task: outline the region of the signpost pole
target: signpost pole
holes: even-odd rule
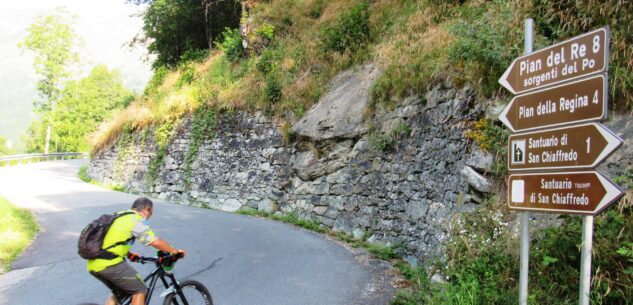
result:
[[[591,271],[592,249],[592,241],[594,217],[592,216],[583,216],[583,224],[581,257],[580,292],[580,298],[579,305],[589,305],[589,298],[591,282]]]
[[[528,280],[530,236],[529,231],[529,212],[521,212],[521,228],[520,236],[521,240],[520,259],[520,278],[519,305],[527,305],[528,293]],[[526,19],[524,31],[525,33],[524,50],[524,54],[528,54],[533,52],[533,26],[534,24],[533,19]]]

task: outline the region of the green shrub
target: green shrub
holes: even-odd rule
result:
[[[288,122],[284,122],[281,127],[282,137],[284,141],[285,145],[291,143],[295,140],[296,136],[296,135],[292,130],[292,125]]]
[[[239,61],[242,57],[244,53],[242,42],[242,37],[238,29],[234,29],[226,28],[220,37],[215,42],[216,47],[224,52],[226,58],[230,61],[235,62]]]
[[[182,66],[181,70],[180,75],[175,85],[177,87],[175,88],[180,88],[186,85],[189,85],[194,80],[195,76],[195,67],[190,64],[186,64]]]
[[[126,190],[125,186],[119,185],[113,185],[109,187],[111,188],[110,189],[114,191],[121,192],[126,192]]]
[[[522,41],[516,38],[522,36],[522,29],[518,27],[514,28],[512,24],[513,10],[508,4],[502,4],[493,1],[486,5],[464,7],[459,18],[449,27],[450,32],[455,36],[456,40],[453,46],[448,51],[448,60],[457,71],[456,77],[462,77],[471,84],[476,85],[483,96],[489,96],[499,89],[498,80],[509,65],[520,53],[522,49]]]
[[[189,49],[182,55],[181,56],[180,61],[181,63],[192,62],[201,62],[205,60],[208,56],[209,54],[209,50],[205,49],[196,50],[194,49]]]
[[[622,186],[627,190],[629,190],[633,189],[633,169],[632,167],[628,167],[621,175],[615,177],[614,176],[612,180],[616,183]]]
[[[369,141],[373,148],[377,151],[387,151],[392,148],[393,140],[390,136],[376,131],[374,131],[370,133],[369,137]]]
[[[452,236],[446,246],[447,260],[446,265],[440,264],[436,267],[449,281],[433,294],[433,299],[438,302],[432,304],[516,304],[518,297],[517,282],[518,258],[511,252],[518,244],[512,237],[512,232],[504,214],[500,211],[501,205],[493,198],[489,198],[476,212],[462,214],[454,221]]]
[[[282,98],[282,89],[283,89],[276,76],[272,74],[267,77],[265,89],[264,89],[266,97],[269,102],[274,103],[278,101]]]
[[[435,263],[433,268],[446,278],[446,283],[430,283],[421,270],[405,265],[398,266],[411,282],[411,289],[400,291],[391,304],[432,304],[518,304],[519,266],[518,241],[508,221],[513,215],[493,198],[488,198],[477,212],[459,215],[452,226],[451,236],[444,251],[447,255],[445,261]],[[530,271],[529,304],[568,305],[577,304],[580,259],[581,255],[579,246],[582,241],[582,217],[563,215],[564,223],[559,227],[542,228],[533,233],[530,257]],[[629,304],[633,297],[633,210],[632,201],[633,195],[629,193],[614,206],[595,217],[593,247],[591,304]]]
[[[259,27],[255,32],[257,35],[270,41],[272,41],[274,37],[275,33],[275,28],[273,25],[266,23]]]
[[[82,165],[79,170],[78,175],[79,179],[85,182],[90,183],[92,182],[92,180],[89,176],[87,172],[88,170],[88,165]]]
[[[429,300],[431,295],[430,290],[432,287],[430,283],[429,276],[425,268],[420,266],[415,267],[405,263],[399,263],[395,265],[405,277],[410,285],[410,289],[401,290],[397,292],[395,298],[391,301],[390,305],[407,305],[426,304],[430,304]]]
[[[267,74],[277,69],[278,64],[277,63],[277,59],[278,61],[279,57],[276,53],[276,52],[270,49],[265,49],[262,53],[259,59],[256,64],[256,68],[263,74]]]
[[[341,53],[348,51],[354,52],[364,46],[371,38],[371,31],[369,19],[369,2],[363,1],[352,8],[349,12],[343,13],[336,23],[330,26],[326,26],[321,33],[321,39],[326,50],[331,51],[335,51]]]
[[[325,7],[325,1],[323,0],[314,0],[312,4],[309,8],[307,12],[307,14],[310,18],[317,19],[320,17]]]
[[[394,128],[391,132],[392,137],[397,138],[401,138],[407,136],[409,136],[412,130],[412,129],[407,123],[403,122],[402,122]]]
[[[155,92],[157,88],[161,86],[169,70],[166,66],[162,66],[155,69],[151,79],[149,81],[145,88],[144,93],[147,96]]]
[[[615,205],[594,218],[593,256],[592,265],[592,304],[629,304],[633,299],[633,262],[630,251],[633,238],[633,209],[631,205],[631,199],[630,194]],[[567,300],[571,305],[577,300],[580,259],[579,245],[582,240],[582,217],[576,216],[563,216],[565,222],[560,228],[549,228],[544,230],[534,243],[532,252],[536,262],[553,261],[548,264],[535,264],[536,270],[530,272],[541,274],[534,283],[543,291],[535,291],[536,302],[543,304],[564,304],[558,300]]]
[[[510,134],[509,130],[492,122],[492,121],[484,118],[478,121],[474,122],[473,126],[469,131],[465,132],[465,137],[470,139],[476,142],[482,150],[486,151],[495,155],[495,163],[493,169],[493,174],[498,177],[503,177],[507,172],[507,141]]]

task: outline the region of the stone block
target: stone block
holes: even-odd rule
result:
[[[329,193],[331,195],[350,195],[352,191],[351,186],[348,184],[337,184],[335,185],[334,185],[330,188]]]
[[[318,206],[314,208],[313,211],[316,215],[323,216],[327,210],[329,208],[326,206]]]
[[[329,208],[324,215],[326,217],[331,219],[335,219],[339,216],[340,212],[335,208]]]
[[[259,212],[263,212],[272,213],[276,211],[277,211],[278,207],[277,208],[277,203],[271,200],[267,199],[262,199],[264,200],[259,201],[257,205],[257,209]]]
[[[235,199],[228,199],[224,201],[221,207],[221,210],[224,211],[231,212],[235,212],[239,210],[242,206],[242,204],[239,200]]]
[[[334,224],[334,219],[329,218],[320,216],[322,217],[318,217],[318,221],[320,222],[324,225],[331,228]]]
[[[483,193],[489,193],[491,190],[491,184],[488,179],[484,177],[469,166],[464,166],[461,172],[467,183],[475,189]]]
[[[336,232],[352,233],[353,229],[352,217],[348,214],[341,214],[335,221],[333,226],[333,230]]]
[[[311,193],[318,195],[326,195],[330,193],[330,184],[326,182],[317,182],[315,186],[314,185],[314,189]]]
[[[494,157],[492,154],[485,152],[474,142],[471,147],[471,152],[466,160],[466,165],[467,165],[481,172],[488,173],[492,172],[494,165]]]

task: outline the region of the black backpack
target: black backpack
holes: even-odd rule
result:
[[[135,214],[131,211],[112,214],[104,214],[87,225],[81,232],[78,242],[78,254],[85,259],[106,259],[110,260],[118,257],[118,256],[107,250],[120,245],[126,244],[134,239],[134,236],[124,241],[118,242],[104,249],[102,249],[104,239],[113,222],[118,218],[126,215]]]

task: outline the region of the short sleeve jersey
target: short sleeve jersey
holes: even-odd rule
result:
[[[144,245],[149,245],[156,239],[156,235],[150,228],[145,218],[141,215],[134,211],[130,210],[133,214],[126,215],[118,218],[114,221],[104,239],[103,249],[117,243],[133,237]],[[120,263],[127,254],[134,241],[134,239],[126,244],[120,245],[107,250],[118,256],[117,258],[111,260],[103,259],[95,259],[87,261],[87,270],[97,272],[101,271],[108,267]],[[128,212],[128,211],[117,212],[119,213]]]

